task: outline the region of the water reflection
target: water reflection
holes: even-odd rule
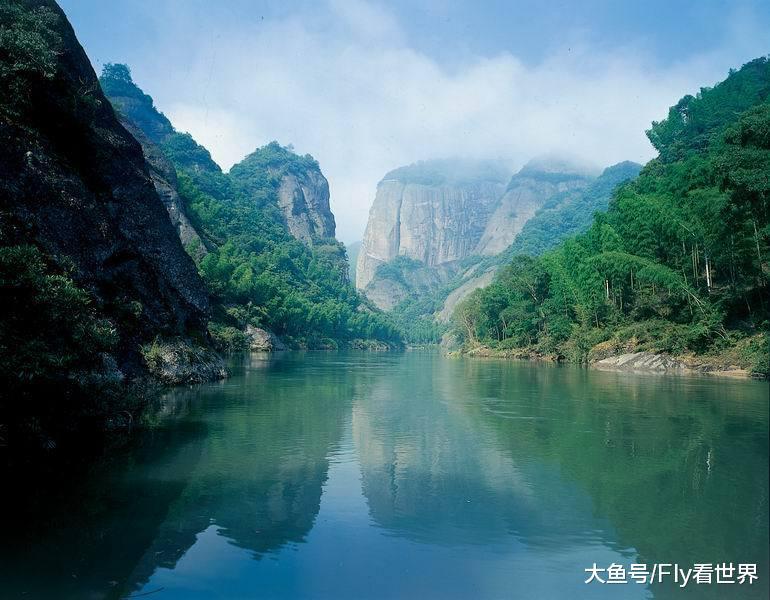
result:
[[[731,588],[733,598],[767,597],[768,412],[766,387],[759,383],[705,379],[629,376],[526,363],[451,360],[423,353],[363,354],[254,355],[245,359],[228,382],[171,392],[157,427],[143,436],[132,450],[76,481],[70,490],[28,512],[2,547],[0,582],[11,597],[115,597],[151,592],[157,598],[258,597],[523,597],[626,598],[682,596],[719,597],[720,586],[675,590],[669,586],[585,586],[583,569],[593,562],[758,562],[761,579],[751,587]]]

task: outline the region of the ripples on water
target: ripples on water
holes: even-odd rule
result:
[[[1,543],[0,597],[115,598],[151,593],[153,598],[666,598],[722,597],[725,586],[586,586],[584,569],[592,564],[759,562],[760,579],[752,588],[732,586],[729,598],[768,597],[768,389],[759,382],[592,372],[576,368],[516,362],[445,359],[435,354],[311,353],[247,357],[228,381],[170,392],[164,401],[164,417],[129,449],[35,506],[33,514],[9,515],[17,524]]]

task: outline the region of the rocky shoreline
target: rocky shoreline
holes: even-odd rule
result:
[[[725,363],[717,357],[693,356],[673,356],[669,354],[646,351],[637,351],[608,356],[598,359],[590,360],[586,365],[594,369],[608,371],[690,375],[695,374],[736,378],[753,378],[758,377],[743,365]],[[521,348],[500,350],[483,346],[478,346],[468,350],[459,350],[447,353],[448,356],[466,356],[476,358],[498,358],[518,360],[529,360],[551,362],[564,362],[564,358],[554,354],[544,354],[532,349]]]

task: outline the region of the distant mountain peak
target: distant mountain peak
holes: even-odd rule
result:
[[[588,160],[577,157],[553,153],[547,153],[535,157],[528,161],[517,174],[522,175],[530,175],[536,173],[555,174],[574,175],[584,177],[597,177],[603,170]]]
[[[446,158],[423,160],[389,171],[382,180],[395,180],[405,183],[411,183],[425,185],[458,185],[484,181],[489,182],[503,183],[507,182],[511,174],[511,170],[504,161],[491,159],[472,159],[456,157],[452,158]]]

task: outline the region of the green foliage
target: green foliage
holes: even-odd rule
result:
[[[688,95],[684,97],[674,106],[670,107],[668,118],[661,122],[653,122],[651,129],[646,132],[654,147],[659,151],[662,162],[670,162],[684,158],[688,153],[701,151],[707,148],[713,136],[719,132],[725,124],[733,121],[736,115],[766,100],[770,95],[770,64],[765,56],[745,64],[739,71],[732,71],[727,79],[712,88],[702,88],[696,96]]]
[[[44,7],[31,8],[28,2],[21,0],[5,0],[0,7],[0,111],[11,117],[23,109],[34,92],[36,80],[52,80],[56,75],[58,55],[61,51],[62,40],[56,29],[58,17],[52,10]]]
[[[3,318],[0,322],[0,383],[5,391],[48,383],[53,378],[71,387],[72,381],[67,382],[67,376],[97,368],[101,363],[101,354],[111,351],[118,342],[117,330],[110,321],[100,316],[90,295],[49,263],[38,249],[32,246],[0,246],[0,291],[4,308]]]
[[[424,267],[423,263],[417,260],[402,255],[396,257],[390,261],[382,264],[377,267],[376,273],[376,277],[380,279],[387,279],[407,285],[405,279],[405,274],[416,271]]]
[[[515,257],[490,286],[471,295],[455,312],[455,327],[466,343],[536,348],[578,361],[588,360],[592,348],[611,343],[618,347],[631,340],[633,348],[674,352],[712,353],[770,328],[768,261],[770,230],[768,224],[770,189],[770,105],[767,101],[768,63],[758,58],[711,90],[702,90],[698,97],[687,97],[676,106],[687,108],[687,118],[653,125],[651,136],[662,155],[648,164],[635,181],[618,187],[606,213],[597,213],[587,233],[571,238],[536,259]],[[758,371],[761,361],[746,358]]]
[[[213,322],[211,322],[208,328],[216,349],[221,352],[230,353],[248,349],[249,344],[248,339],[244,331],[238,328]]]
[[[275,140],[263,147],[258,149],[232,168],[230,174],[236,179],[241,180],[248,184],[254,180],[261,181],[263,176],[277,178],[280,182],[280,176],[289,173],[296,175],[301,175],[311,170],[320,170],[318,163],[309,153],[303,156],[295,154],[291,145],[283,147]]]
[[[266,327],[303,345],[329,347],[328,339],[343,340],[369,338],[398,343],[401,337],[398,328],[386,317],[365,304],[350,283],[344,246],[335,239],[316,239],[310,247],[291,236],[278,205],[278,189],[283,176],[320,172],[318,164],[310,155],[299,156],[290,148],[272,142],[257,150],[224,175],[207,151],[189,135],[176,132],[154,106],[152,100],[131,82],[130,71],[123,65],[107,65],[101,79],[102,85],[114,104],[148,134],[163,132],[158,139],[161,149],[177,169],[179,193],[194,226],[211,248],[205,256],[196,258],[200,274],[225,314],[209,329],[215,341],[223,349],[234,349],[244,342],[233,330],[251,324]]]
[[[441,294],[425,294],[407,298],[394,307],[391,312],[391,316],[396,326],[400,329],[405,340],[409,343],[419,345],[440,343],[442,337],[449,329],[448,325],[436,322],[433,315],[436,311],[440,310],[443,303]]]

